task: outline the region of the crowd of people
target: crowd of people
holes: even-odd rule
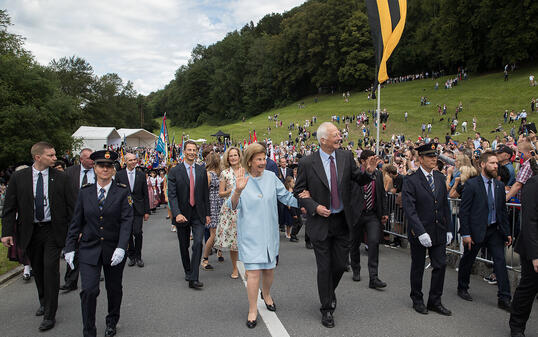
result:
[[[368,247],[369,288],[379,289],[387,286],[378,272],[380,242],[397,248],[402,241],[381,234],[388,220],[388,193],[397,195],[408,223],[408,237],[411,250],[411,297],[414,310],[423,315],[431,311],[444,315],[452,315],[442,302],[446,261],[446,248],[457,234],[447,198],[461,198],[459,230],[465,249],[459,265],[457,291],[462,300],[473,300],[468,290],[471,268],[480,249],[486,246],[493,259],[493,272],[490,276],[498,285],[498,307],[511,312],[510,325],[513,336],[522,336],[538,289],[538,227],[534,193],[538,192],[537,138],[534,132],[522,133],[515,139],[507,135],[490,142],[478,134],[458,144],[448,137],[443,144],[438,138],[413,140],[398,135],[381,144],[378,153],[373,142],[344,143],[339,123],[323,122],[315,130],[316,141],[306,144],[303,138],[279,143],[253,142],[249,144],[197,144],[189,139],[181,144],[181,156],[162,157],[158,165],[148,168],[147,149],[100,150],[82,149],[75,165],[66,167],[65,161],[57,160],[53,145],[39,141],[31,148],[33,164],[10,173],[3,210],[2,243],[19,253],[14,257],[33,268],[40,306],[35,314],[44,316],[39,330],[54,328],[59,290],[77,290],[80,275],[83,336],[96,336],[95,315],[100,276],[103,270],[109,304],[105,336],[115,336],[122,300],[122,276],[125,265],[143,267],[143,224],[160,205],[167,208],[172,230],[178,237],[181,266],[188,287],[195,290],[204,289],[201,272],[217,268],[208,261],[213,251],[220,262],[224,259],[223,252],[229,251],[232,263],[231,278],[239,278],[238,260],[246,269],[248,308],[246,324],[250,329],[257,325],[257,297],[261,282],[261,295],[268,310],[275,311],[277,307],[270,293],[279,256],[280,230],[292,242],[299,242],[298,234],[305,223],[305,247],[315,251],[322,326],[335,327],[334,313],[337,305],[335,291],[345,271],[351,268],[353,281],[361,281],[359,248],[363,244]],[[504,252],[514,241],[522,262],[522,279],[512,299]],[[421,291],[426,253],[430,256],[433,269],[429,298],[426,304]],[[521,226],[511,230],[506,210],[506,202],[521,203]],[[62,247],[67,266],[64,285],[60,286],[59,264]],[[354,117],[343,117],[346,126]]]

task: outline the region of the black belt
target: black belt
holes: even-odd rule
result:
[[[363,210],[362,214],[363,216],[376,215],[376,213],[374,209],[369,209],[371,210]]]
[[[493,223],[488,225],[488,229],[491,228],[497,228],[498,224],[497,222]]]
[[[51,221],[46,221],[48,222],[35,222],[34,225],[40,227],[50,226],[51,225]]]

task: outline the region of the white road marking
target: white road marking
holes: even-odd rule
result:
[[[272,337],[290,337],[290,336],[275,312],[269,311],[266,307],[264,302],[259,295],[258,298],[257,305],[259,314],[262,318],[268,329]],[[243,264],[241,261],[237,261],[237,266],[245,287],[248,285],[245,279],[245,269]]]

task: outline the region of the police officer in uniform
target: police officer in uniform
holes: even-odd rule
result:
[[[435,169],[437,162],[437,143],[428,143],[417,148],[420,164],[419,169],[404,178],[402,193],[403,208],[408,222],[408,237],[411,249],[411,297],[413,301],[413,307],[418,313],[427,314],[429,310],[449,317],[452,313],[442,305],[441,300],[444,283],[446,263],[446,253],[445,246],[451,242],[453,235],[452,223],[449,209],[448,198],[444,175]],[[429,254],[433,268],[428,303],[426,307],[423,300],[422,285],[427,249]]]
[[[96,183],[82,186],[77,201],[73,219],[70,224],[66,243],[65,261],[73,267],[75,244],[79,239],[79,259],[81,283],[81,290],[80,294],[83,320],[83,336],[96,336],[95,317],[97,297],[100,291],[99,286],[101,267],[104,272],[108,303],[108,314],[106,318],[106,325],[105,336],[114,336],[119,318],[122,298],[122,279],[125,262],[124,258],[132,228],[133,216],[132,201],[128,186],[111,180],[115,173],[113,164],[118,156],[115,152],[103,150],[92,153],[91,158],[95,163],[94,171],[96,178]]]

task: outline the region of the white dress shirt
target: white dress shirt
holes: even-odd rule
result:
[[[42,171],[38,171],[33,165],[32,167],[33,181],[33,195],[35,200],[36,194],[36,190],[38,178],[38,174],[41,173],[42,175],[43,181],[44,207],[44,218],[39,221],[35,216],[35,201],[34,204],[34,222],[46,222],[51,221],[50,202],[48,196],[49,174],[49,167]]]
[[[95,183],[95,174],[93,168],[89,168],[87,174],[87,183]],[[84,168],[81,164],[80,168],[81,168],[80,172],[79,187],[83,186],[82,185],[84,175],[84,171],[88,169]]]
[[[136,173],[136,169],[134,169],[130,171],[129,169],[126,169],[126,171],[129,183],[131,193],[133,191],[135,182]]]
[[[107,196],[112,183],[112,179],[106,186],[100,186],[99,183],[96,183],[97,195],[98,198],[100,193],[101,193],[100,190],[102,187],[105,191],[104,194],[105,198],[105,200]]]

